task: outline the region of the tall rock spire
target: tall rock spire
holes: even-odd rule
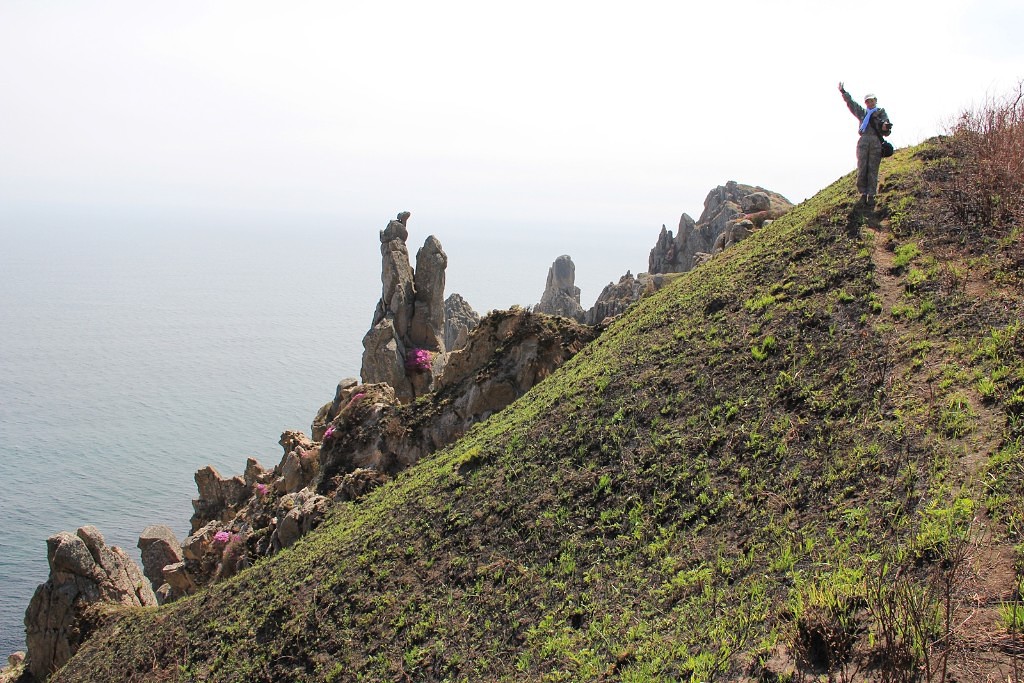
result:
[[[447,258],[437,237],[429,236],[417,254],[415,272],[411,266],[407,245],[409,212],[402,212],[380,232],[382,263],[382,296],[377,306],[370,329],[364,337],[361,378],[364,383],[386,383],[392,386],[400,402],[409,402],[432,386],[433,379],[443,368],[445,356],[444,331],[444,293]]]

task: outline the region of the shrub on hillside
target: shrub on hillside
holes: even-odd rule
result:
[[[1009,233],[1013,227],[1024,225],[1024,80],[1017,84],[1016,92],[1006,97],[989,97],[980,107],[963,111],[950,127],[950,141],[954,155],[960,160],[959,172],[954,176],[949,195],[954,214],[966,227],[993,231],[1001,235]]]

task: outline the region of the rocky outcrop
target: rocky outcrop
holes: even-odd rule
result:
[[[348,377],[339,383],[333,400],[321,408],[312,426],[318,442],[292,430],[284,433],[279,441],[285,453],[278,465],[268,471],[251,458],[242,477],[223,478],[210,467],[197,472],[196,481],[203,489],[195,508],[205,512],[192,520],[201,523],[182,544],[183,561],[161,567],[171,600],[231,574],[255,558],[270,555],[290,545],[323,522],[334,502],[354,500],[387,482],[391,476],[438,449],[453,443],[475,424],[508,405],[557,368],[597,335],[597,330],[568,320],[517,309],[492,313],[476,327],[464,349],[451,353],[444,372],[436,381],[435,390],[411,406],[399,400],[393,387],[387,383],[365,384]]]
[[[320,446],[299,431],[287,431],[282,434],[279,444],[284,448],[285,454],[277,468],[269,475],[272,479],[274,488],[281,494],[295,493],[306,487],[310,482],[314,480],[319,470],[318,458]]]
[[[567,317],[582,322],[585,316],[585,312],[580,303],[581,292],[575,285],[575,266],[570,256],[562,255],[557,258],[549,270],[544,291],[540,301],[534,308],[536,312]]]
[[[272,552],[291,546],[296,541],[313,529],[320,525],[328,513],[331,505],[331,500],[324,496],[316,494],[310,488],[305,488],[297,492],[290,494],[282,499],[283,507],[287,508],[287,512],[281,517],[271,535]]]
[[[584,322],[589,325],[597,325],[609,318],[613,318],[621,314],[646,292],[653,291],[653,285],[652,279],[647,273],[642,273],[635,278],[628,270],[625,275],[621,277],[617,283],[609,283],[601,292],[592,308],[587,311]]]
[[[158,601],[162,603],[172,596],[172,587],[164,577],[164,567],[182,562],[183,558],[182,549],[174,533],[169,527],[162,525],[152,525],[145,528],[138,540],[137,545],[141,552],[141,557],[143,565],[143,573],[150,582]]]
[[[685,272],[695,267],[699,254],[713,254],[742,239],[754,228],[760,227],[764,222],[782,215],[793,206],[784,196],[765,189],[729,181],[726,185],[717,187],[708,194],[701,217],[695,222],[687,213],[682,215],[675,235],[663,225],[655,246],[649,254],[649,272],[653,274]],[[750,221],[750,226],[737,227],[737,223],[745,220]]]
[[[376,308],[370,329],[364,337],[361,376],[364,383],[386,383],[394,387],[399,400],[406,404],[430,389],[434,377],[442,371],[445,357],[444,334],[444,289],[447,258],[438,240],[430,235],[417,254],[416,271],[412,269],[406,244],[409,212],[403,212],[380,233],[382,261],[382,296]]]
[[[342,407],[348,403],[352,395],[358,392],[359,379],[350,377],[343,379],[338,383],[333,401],[321,407],[314,419],[311,428],[313,441],[322,441],[325,432],[329,424],[339,413]]]
[[[480,316],[460,294],[454,292],[445,300],[444,309],[445,313],[444,338],[446,351],[451,352],[462,349],[468,341],[470,333],[476,328],[480,321]]]
[[[99,624],[99,606],[106,604],[126,606],[154,606],[157,601],[149,582],[135,563],[120,548],[107,546],[102,535],[95,527],[86,526],[78,529],[76,534],[61,532],[47,539],[47,557],[50,569],[49,579],[37,588],[25,616],[26,638],[28,649],[28,670],[39,680],[43,680],[68,660]]]
[[[414,277],[414,302],[412,319],[408,337],[411,346],[437,353],[445,353],[444,336],[444,327],[445,313],[444,304],[445,272],[448,260],[439,240],[433,236],[429,236],[417,253]]]
[[[595,330],[569,320],[516,310],[493,312],[481,321],[464,349],[450,354],[446,368],[428,402],[409,406],[400,406],[387,385],[362,385],[356,399],[342,409],[332,423],[335,428],[321,446],[319,493],[333,496],[341,482],[338,478],[358,469],[368,469],[393,474],[409,466],[428,454],[457,440],[474,424],[502,409],[552,372],[597,335]]]
[[[224,521],[231,519],[248,496],[248,492],[244,479],[238,476],[224,478],[213,466],[207,466],[196,472],[194,476],[200,496],[192,501],[194,513],[191,519],[191,528],[193,532],[214,519]]]

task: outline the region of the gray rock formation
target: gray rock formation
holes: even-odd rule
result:
[[[480,321],[480,316],[460,294],[454,292],[445,300],[445,316],[444,337],[446,351],[451,352],[462,349],[468,341],[470,333],[476,328]]]
[[[163,589],[167,581],[164,575],[164,570],[166,566],[182,562],[183,558],[182,548],[174,533],[169,527],[162,525],[151,525],[144,529],[137,542],[137,546],[140,550],[144,574],[150,582],[159,602],[163,602],[171,593],[170,588]]]
[[[207,466],[196,472],[194,476],[200,496],[192,501],[194,513],[191,519],[191,528],[194,532],[213,520],[225,521],[231,519],[250,494],[249,490],[243,478],[238,476],[225,478],[212,466]]]
[[[25,662],[26,654],[22,651],[17,651],[9,655],[7,659],[7,667],[0,667],[0,683],[14,683],[25,680],[22,677],[25,672]]]
[[[196,482],[203,490],[195,508],[205,514],[193,518],[193,523],[202,522],[182,543],[183,561],[161,568],[171,598],[191,593],[247,564],[250,559],[270,555],[294,543],[323,521],[335,501],[350,501],[387,482],[392,475],[456,440],[475,424],[507,406],[576,353],[598,333],[592,328],[567,320],[516,310],[492,313],[475,328],[464,348],[449,355],[449,362],[426,401],[410,405],[402,403],[389,383],[362,384],[349,377],[339,382],[333,400],[321,408],[312,424],[317,442],[298,432],[284,432],[280,441],[284,454],[279,464],[269,471],[250,458],[243,477],[224,478],[208,467],[197,473]]]
[[[414,347],[441,354],[445,353],[444,336],[445,309],[444,305],[445,271],[448,261],[439,241],[436,237],[430,235],[417,253],[414,280],[415,297],[411,328],[408,337],[410,344]]]
[[[387,383],[393,387],[400,401],[409,402],[429,389],[435,376],[442,371],[445,357],[444,336],[444,288],[447,259],[437,238],[429,236],[417,254],[416,272],[412,269],[406,244],[409,212],[403,212],[380,233],[382,260],[382,297],[377,306],[370,329],[364,337],[361,376],[364,383]],[[430,368],[411,367],[416,350],[430,352]]]
[[[343,379],[338,383],[333,401],[321,407],[311,424],[312,437],[314,441],[323,441],[325,433],[331,422],[350,401],[352,397],[359,392],[359,379],[349,377]]]
[[[148,581],[135,563],[120,548],[107,546],[102,535],[94,526],[78,528],[76,536],[63,531],[47,539],[47,557],[50,569],[49,579],[37,588],[25,615],[26,638],[28,649],[28,669],[37,680],[43,680],[65,663],[100,624],[96,623],[96,615],[90,608],[102,603],[127,606],[155,606],[157,601]]]
[[[690,216],[684,213],[681,218],[675,235],[663,226],[655,246],[649,254],[649,272],[653,274],[685,272],[695,267],[695,258],[698,253],[714,254],[717,243],[720,251],[727,244],[734,243],[750,232],[747,227],[734,230],[720,243],[719,238],[732,228],[737,220],[750,220],[752,227],[758,227],[766,220],[779,217],[793,206],[785,197],[765,189],[729,181],[726,185],[717,187],[708,194],[701,217],[695,222]]]
[[[645,273],[635,277],[629,271],[616,283],[609,283],[601,292],[592,308],[587,311],[584,322],[589,325],[597,325],[607,319],[620,315],[646,292],[653,291],[654,283],[652,277]]]
[[[295,493],[306,487],[316,476],[318,468],[319,445],[313,442],[301,432],[295,431],[287,431],[282,434],[279,444],[283,447],[285,454],[276,470],[278,476],[274,481],[275,489],[282,494]]]
[[[319,525],[329,512],[332,502],[327,498],[317,494],[307,488],[293,494],[289,494],[283,500],[289,509],[283,516],[273,533],[271,539],[274,552],[292,545],[300,538]]]
[[[394,475],[428,454],[455,441],[473,425],[505,407],[558,367],[596,336],[596,331],[568,320],[516,310],[496,311],[487,316],[474,331],[466,347],[449,355],[448,363],[427,403],[408,406],[400,405],[387,384],[363,385],[331,422],[334,429],[330,438],[325,438],[320,451],[320,471],[317,489],[322,495],[337,496],[347,474],[363,468]]]
[[[586,314],[580,303],[581,294],[579,288],[575,286],[575,266],[570,256],[562,255],[557,258],[549,270],[544,291],[540,301],[534,308],[536,312],[567,317],[582,322]]]
[[[750,236],[755,228],[753,222],[747,219],[736,219],[728,223],[725,229],[717,238],[712,251],[712,255],[719,253]]]

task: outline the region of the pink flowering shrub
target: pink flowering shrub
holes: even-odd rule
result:
[[[213,539],[214,543],[219,545],[228,543],[232,537],[230,533],[225,530],[221,530],[215,534]]]
[[[424,349],[415,348],[410,350],[406,357],[405,366],[407,370],[418,371],[430,371],[432,366],[431,359],[431,353]]]
[[[255,485],[255,489],[258,495],[263,496],[267,495],[269,488],[266,484],[262,483],[258,483]]]
[[[229,537],[222,552],[221,561],[214,579],[221,579],[228,578],[249,565],[249,559],[244,536],[237,533],[232,534],[222,531],[218,535],[222,533]]]
[[[365,393],[361,392],[352,396],[350,400],[350,404],[356,402],[361,399],[365,396]]]
[[[335,427],[332,425],[325,430],[323,437],[324,442],[329,439],[334,435],[335,431]]]

